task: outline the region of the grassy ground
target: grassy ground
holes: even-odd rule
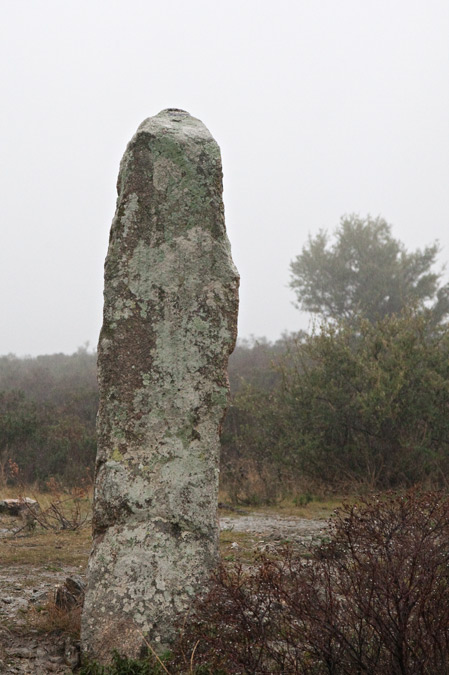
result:
[[[340,506],[343,500],[343,496],[325,497],[310,495],[303,495],[293,498],[286,498],[273,504],[248,505],[244,504],[236,507],[231,505],[226,493],[220,491],[219,502],[221,506],[220,512],[226,514],[243,514],[263,512],[264,513],[286,517],[291,516],[308,519],[326,519],[331,515],[334,510]]]
[[[21,518],[14,518],[6,514],[0,514],[0,528],[6,530],[11,529],[11,534],[1,538],[1,546],[0,565],[18,564],[23,565],[52,567],[58,569],[65,565],[75,566],[84,569],[86,565],[91,542],[90,516],[92,505],[91,496],[79,490],[71,491],[54,490],[50,492],[40,492],[30,487],[19,490],[10,488],[1,490],[1,499],[27,497],[36,500],[41,508],[36,514],[37,521],[33,521],[32,512],[24,510]]]
[[[3,538],[1,550],[0,565],[15,564],[37,566],[44,566],[48,569],[58,570],[65,564],[85,569],[91,545],[91,528],[88,518],[83,526],[75,530],[57,529],[57,520],[52,521],[56,529],[44,529],[38,522],[32,531],[25,527],[17,536]],[[291,517],[314,520],[326,520],[341,503],[341,499],[312,499],[306,504],[299,504],[291,500],[285,500],[277,505],[220,508],[220,515],[229,515],[237,518],[241,515],[263,513],[268,516]],[[223,559],[235,559],[236,550],[242,554],[246,551],[249,555],[244,557],[252,557],[251,549],[256,550],[260,535],[249,532],[236,532],[225,530],[220,533],[220,551]],[[37,500],[41,507],[41,511],[45,513],[55,501],[59,502],[58,510],[69,519],[73,517],[74,502],[69,494],[40,492],[29,487],[23,494]],[[91,498],[85,495],[79,502],[81,520],[85,520],[91,508]],[[9,488],[1,492],[1,498],[16,498],[18,491]],[[10,516],[0,514],[0,529],[12,525]]]
[[[68,565],[85,568],[91,543],[90,528],[86,527],[78,531],[68,531],[52,532],[44,531],[28,533],[22,536],[4,538],[2,542],[0,564],[5,565],[16,564],[36,566],[44,566],[48,569],[60,570],[61,566]]]

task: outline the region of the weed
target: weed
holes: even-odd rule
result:
[[[297,506],[302,506],[300,507],[306,506],[313,500],[313,496],[309,493],[308,492],[297,495],[293,499],[293,503]]]
[[[81,603],[76,603],[71,607],[58,607],[50,592],[46,601],[42,605],[29,609],[27,619],[29,627],[41,633],[62,635],[69,636],[75,639],[79,639],[82,607]]]

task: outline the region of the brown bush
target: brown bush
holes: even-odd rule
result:
[[[343,674],[366,673],[382,675],[405,674],[409,675],[449,673],[449,499],[438,494],[423,494],[413,491],[401,496],[391,495],[344,506],[331,521],[329,542],[311,551],[311,557],[305,560],[288,548],[281,551],[276,559],[262,557],[254,568],[246,570],[241,566],[219,569],[207,594],[195,609],[176,649],[176,660],[181,669],[194,663],[204,673],[322,673]]]

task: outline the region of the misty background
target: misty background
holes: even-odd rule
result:
[[[0,0],[1,145],[0,218],[1,235],[0,258],[0,354],[33,355],[58,352],[71,353],[88,341],[95,348],[102,316],[103,265],[116,198],[115,186],[121,155],[141,121],[167,107],[181,107],[204,122],[222,148],[226,218],[233,256],[241,275],[240,337],[263,336],[275,341],[284,332],[307,328],[310,319],[293,306],[294,294],[288,287],[290,262],[320,228],[335,230],[343,213],[381,215],[393,226],[392,234],[412,250],[440,239],[442,264],[449,260],[449,4],[444,0],[277,0],[229,0],[225,2],[166,0],[162,3],[136,0]]]

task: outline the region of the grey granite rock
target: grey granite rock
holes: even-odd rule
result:
[[[232,261],[224,220],[220,149],[204,125],[184,111],[170,108],[143,122],[128,145],[119,169],[117,210],[112,225],[105,269],[104,316],[98,351],[100,399],[93,527],[94,542],[89,564],[88,579],[82,623],[82,650],[106,663],[114,649],[136,658],[147,643],[161,650],[173,639],[175,619],[184,612],[204,583],[216,561],[218,540],[217,501],[219,458],[219,433],[228,400],[227,361],[236,339],[239,276]]]

